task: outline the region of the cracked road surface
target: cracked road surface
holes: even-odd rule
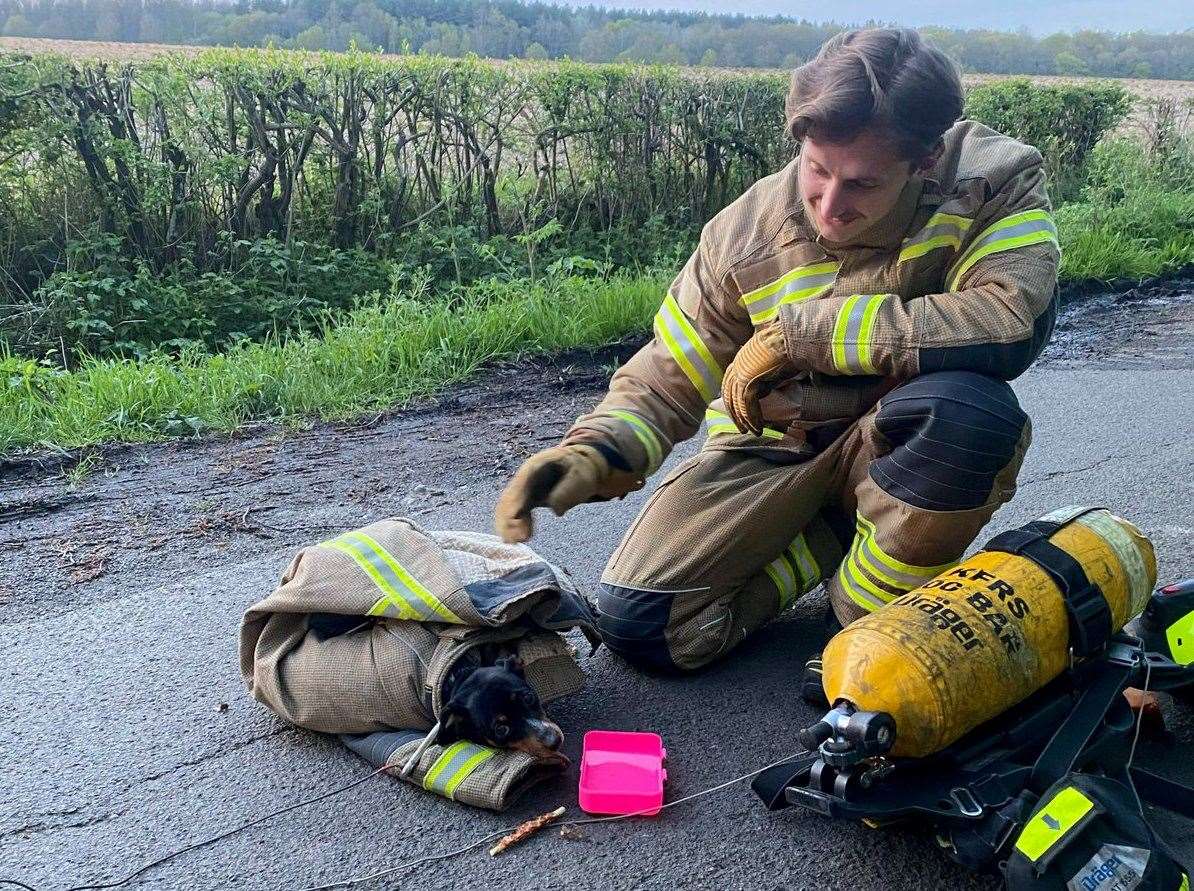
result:
[[[402,514],[429,526],[486,529],[498,489],[524,456],[550,442],[599,396],[613,364],[634,349],[628,345],[543,363],[506,365],[437,403],[351,425],[324,425],[282,437],[272,429],[154,446],[112,447],[94,452],[90,476],[69,473],[84,455],[27,457],[0,462],[0,776],[0,878],[18,879],[42,891],[118,879],[148,861],[255,817],[364,777],[366,765],[330,738],[288,727],[247,697],[236,667],[235,634],[241,611],[270,590],[297,548],[382,516]],[[1014,385],[1036,428],[1016,500],[997,514],[989,532],[1019,524],[1067,502],[1105,503],[1140,525],[1157,545],[1163,581],[1194,575],[1194,300],[1189,283],[1087,298],[1067,308],[1046,358]],[[649,821],[582,827],[577,841],[551,831],[495,861],[480,850],[367,884],[363,887],[478,888],[998,888],[998,883],[950,864],[923,828],[908,826],[881,831],[798,813],[767,814],[743,783]],[[793,693],[803,660],[818,649],[824,597],[815,593],[721,664],[690,679],[642,678],[603,650],[584,661],[590,687],[553,708],[575,760],[585,728],[648,729],[662,733],[668,749],[671,799],[703,789],[794,752],[796,730],[818,716]],[[504,816],[471,812],[382,776],[155,868],[131,886],[161,889],[306,887],[377,871],[413,858],[443,852],[575,798],[576,766],[564,780],[531,793]],[[645,496],[641,493],[618,504],[580,507],[565,518],[544,517],[534,544],[591,589],[608,554]],[[1194,707],[1162,697],[1172,739],[1142,742],[1138,758],[1153,768],[1194,782]],[[1158,813],[1155,825],[1194,863],[1194,824]],[[673,461],[693,452],[695,441],[678,449]]]

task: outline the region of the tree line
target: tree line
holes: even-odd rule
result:
[[[589,7],[577,9],[513,0],[236,0],[0,0],[0,28],[4,35],[108,41],[345,50],[352,46],[391,53],[420,53],[459,57],[472,54],[488,58],[570,59],[591,62],[629,62],[731,67],[790,68],[808,59],[841,24],[668,11],[640,12]],[[970,72],[1004,74],[1048,74],[1177,79],[1194,79],[1194,30],[1171,34],[1080,32],[1039,37],[1023,32],[927,28],[922,30]]]

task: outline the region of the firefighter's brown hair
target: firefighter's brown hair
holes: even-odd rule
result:
[[[794,71],[786,103],[787,130],[798,143],[806,137],[833,143],[849,142],[869,126],[885,128],[894,136],[900,156],[915,163],[930,155],[945,131],[962,115],[963,89],[957,67],[944,53],[928,44],[914,29],[865,29],[841,33],[823,44],[816,57]]]

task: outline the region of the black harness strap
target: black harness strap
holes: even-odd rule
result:
[[[999,534],[985,545],[985,550],[1001,551],[1030,559],[1050,576],[1062,593],[1069,621],[1070,642],[1076,656],[1083,657],[1089,656],[1101,649],[1113,633],[1110,607],[1100,587],[1090,581],[1081,565],[1072,556],[1047,540],[1065,524],[1038,520],[1017,529]]]
[[[789,806],[785,793],[788,786],[793,785],[802,774],[808,774],[810,768],[819,756],[814,752],[803,755],[798,758],[775,765],[760,772],[751,783],[752,789],[762,800],[768,810],[779,810]]]
[[[1137,766],[1131,766],[1130,771],[1131,779],[1143,798],[1158,806],[1194,820],[1194,787],[1189,786],[1155,774]]]
[[[1035,793],[1040,794],[1074,769],[1076,762],[1093,738],[1135,671],[1135,665],[1096,659],[1090,666],[1083,692],[1071,712],[1059,726],[1036,760],[1028,784]]]

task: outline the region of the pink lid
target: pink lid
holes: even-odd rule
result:
[[[641,812],[645,815],[659,814],[663,803],[663,788],[668,774],[662,765],[667,755],[660,736],[652,733],[595,730],[587,732],[584,738],[579,783],[579,804],[584,811],[594,814],[628,814]]]

